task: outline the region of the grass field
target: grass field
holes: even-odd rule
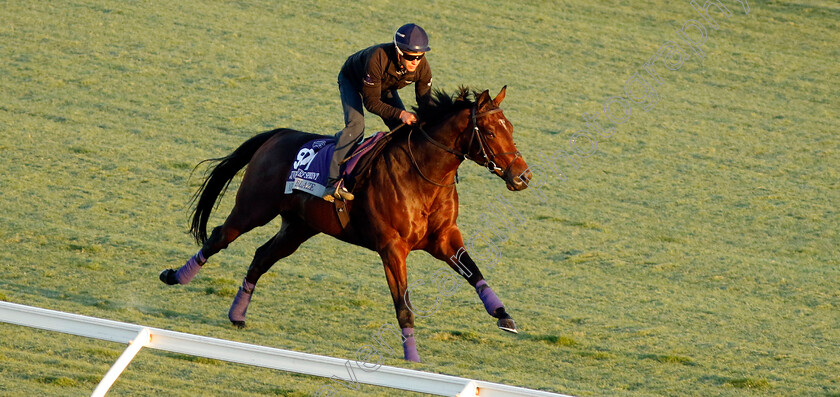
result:
[[[840,94],[840,5],[832,1],[752,1],[748,15],[738,1],[723,1],[732,16],[710,11],[720,28],[715,31],[687,1],[443,2],[215,1],[0,1],[0,243],[0,300],[269,346],[350,359],[380,325],[396,322],[378,255],[320,235],[262,277],[249,311],[249,329],[236,330],[225,315],[255,248],[276,232],[276,222],[243,237],[212,259],[190,286],[166,287],[156,279],[161,269],[179,266],[197,250],[187,233],[188,201],[201,179],[190,171],[201,160],[227,154],[253,134],[279,126],[330,134],[343,127],[335,79],[343,60],[357,49],[386,40],[403,23],[416,22],[430,33],[433,51],[428,54],[437,87],[452,91],[463,84],[495,93],[508,84],[505,114],[515,124],[518,147],[539,174],[541,185],[517,194],[506,191],[502,182],[471,162],[461,167],[461,229],[470,236],[486,226],[486,205],[501,193],[523,216],[510,240],[498,243],[502,260],[486,275],[522,329],[519,335],[502,334],[469,288],[459,289],[434,315],[416,321],[420,365],[389,357],[385,364],[583,396],[840,395],[840,215],[840,147],[838,105]],[[2,324],[0,328],[0,395],[88,395],[125,346]],[[222,395],[309,396],[330,381],[144,349],[114,386],[110,395]],[[654,81],[643,65],[668,41],[680,44],[686,55],[677,71],[658,66],[657,103],[632,104],[629,119],[619,126],[606,120],[604,102],[625,94],[625,84],[635,74]],[[596,134],[595,152],[556,174],[539,161],[570,147],[571,136],[586,128],[582,115],[600,113],[603,127],[616,127],[610,138]],[[676,33],[691,18],[707,26],[702,60]],[[409,257],[409,281],[425,278],[444,265],[419,252]],[[394,396],[394,391],[364,386],[358,392],[342,389],[342,395]],[[210,222],[220,223],[233,202],[230,194]],[[377,118],[368,116],[368,131],[385,128]],[[430,303],[435,291],[420,289],[421,302]],[[640,99],[640,85],[630,85],[630,94]],[[349,264],[341,268],[331,264],[338,258]]]

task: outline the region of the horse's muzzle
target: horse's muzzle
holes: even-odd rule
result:
[[[532,177],[532,174],[529,167],[521,157],[517,157],[505,170],[501,176],[503,180],[505,180],[507,188],[512,191],[520,191],[526,189]]]

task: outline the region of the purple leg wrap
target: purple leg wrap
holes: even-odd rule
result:
[[[414,328],[402,328],[402,334],[404,338],[403,344],[404,352],[404,357],[406,361],[420,362],[419,355],[417,351],[416,342],[414,335]]]
[[[243,283],[236,295],[229,311],[229,319],[233,322],[243,322],[245,321],[247,309],[250,302],[255,285],[243,279]]]
[[[195,276],[200,271],[201,267],[206,261],[201,250],[199,250],[196,254],[187,261],[182,267],[178,269],[175,276],[179,284],[188,284]]]
[[[503,307],[503,305],[499,298],[487,284],[485,280],[480,280],[476,285],[476,290],[485,307],[486,311],[492,316],[498,308]]]

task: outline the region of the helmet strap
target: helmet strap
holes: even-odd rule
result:
[[[398,44],[396,40],[396,38],[394,38],[394,42],[395,48],[399,57],[402,57],[403,53],[401,49],[400,49]]]
[[[401,59],[402,59],[403,53],[396,41],[395,37],[394,42],[395,47],[397,54],[397,63],[398,71],[401,75],[402,74],[406,73],[407,71],[404,65],[402,64]]]

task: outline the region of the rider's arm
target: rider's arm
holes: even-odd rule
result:
[[[382,89],[381,84],[386,71],[388,61],[387,56],[384,50],[379,49],[370,56],[367,66],[367,72],[363,80],[362,90],[363,102],[366,109],[371,112],[385,119],[395,119],[399,118],[402,110],[384,103],[381,99],[382,95]]]

